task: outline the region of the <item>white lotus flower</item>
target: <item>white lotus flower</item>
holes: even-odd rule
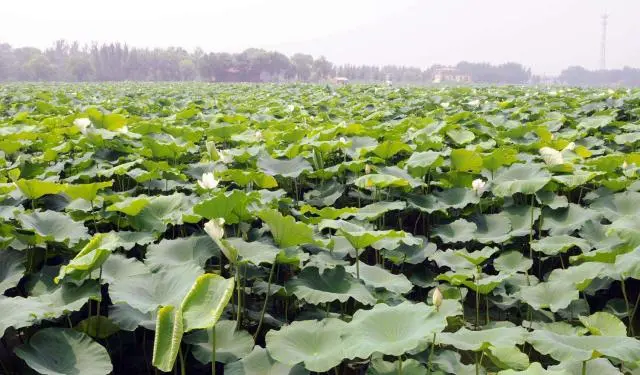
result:
[[[340,144],[346,145],[348,142],[346,138],[344,137],[340,137],[339,139],[339,143],[342,143]]]
[[[210,172],[209,173],[205,173],[202,175],[202,179],[197,181],[198,185],[204,189],[213,189],[217,187],[219,183],[219,181],[215,179],[214,173]]]
[[[439,308],[442,304],[443,298],[443,296],[441,292],[438,287],[436,287],[433,293],[432,298],[433,305],[436,307],[436,310],[439,310]]]
[[[365,174],[370,174],[372,170],[372,168],[370,164],[366,164],[365,167]]]
[[[576,146],[575,142],[570,142],[563,150],[563,151],[567,150],[572,151],[574,150]]]
[[[216,242],[224,237],[224,225],[225,221],[222,217],[217,219],[213,219],[204,224],[204,228],[205,232]]]
[[[233,160],[233,156],[229,151],[225,150],[220,150],[218,153],[220,158],[221,159],[219,159],[222,163],[227,164],[231,163]]]
[[[470,101],[468,104],[472,106],[478,106],[480,103],[481,102],[477,99]]]
[[[550,147],[542,147],[539,152],[546,164],[551,166],[555,165],[559,165],[564,163],[564,159],[562,153]]]
[[[259,130],[258,129],[255,133],[255,138],[258,140],[263,140],[263,135],[261,131]]]
[[[91,125],[91,120],[87,118],[78,118],[73,121],[75,126],[79,128],[80,132],[85,136],[87,132],[87,128]]]
[[[626,170],[629,166],[627,161],[625,160],[622,165],[622,169],[625,169]]]
[[[118,133],[124,134],[128,134],[129,132],[128,126],[124,125],[126,126],[124,126],[118,130]]]
[[[441,102],[441,106],[444,108],[448,108],[450,105],[450,103],[446,102],[442,103]]]
[[[477,195],[482,194],[486,185],[486,183],[484,180],[480,179],[476,179],[472,181],[472,189]]]

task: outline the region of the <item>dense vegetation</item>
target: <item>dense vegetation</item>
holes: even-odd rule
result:
[[[389,87],[288,85],[126,84],[116,85],[0,85],[0,362],[6,374],[150,374],[157,370],[188,374],[479,374],[638,374],[640,366],[638,311],[640,268],[640,151],[640,92],[628,90],[540,90],[517,88],[398,89]]]

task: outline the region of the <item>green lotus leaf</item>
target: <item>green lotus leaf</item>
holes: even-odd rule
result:
[[[416,179],[411,175],[404,169],[391,165],[393,166],[377,167],[377,172],[382,175],[387,175],[402,179],[402,180],[406,180],[411,188],[419,187],[424,185],[424,181],[421,179]]]
[[[510,274],[486,275],[482,274],[479,276],[476,275],[476,279],[472,280],[468,279],[462,279],[461,284],[474,291],[480,294],[486,295],[490,293],[497,287],[510,277]]]
[[[586,361],[603,355],[624,361],[633,362],[640,360],[640,341],[634,338],[629,337],[607,336],[565,336],[542,330],[535,330],[528,336],[527,340],[536,350],[542,354],[548,355],[560,362],[571,361]]]
[[[248,242],[238,237],[226,239],[225,242],[230,245],[236,250],[242,261],[251,263],[255,265],[259,265],[264,263],[269,264],[273,264],[281,250],[270,243],[259,241]]]
[[[100,269],[94,270],[90,277],[97,280],[100,276],[104,284],[105,283],[111,283],[115,280],[123,279],[130,276],[146,274],[150,272],[149,268],[143,263],[134,258],[129,258],[119,253],[111,253],[107,259],[102,265]]]
[[[309,191],[304,193],[304,198],[307,204],[320,207],[329,206],[333,205],[339,197],[343,195],[345,189],[344,185],[341,184],[334,180],[329,181],[331,182],[321,184],[320,186],[316,186],[315,189]]]
[[[62,328],[46,328],[37,332],[24,344],[15,349],[15,354],[27,363],[31,368],[39,373],[49,375],[85,374],[90,375],[106,375],[114,370],[107,350],[88,336],[72,329]]]
[[[446,243],[467,242],[474,238],[477,228],[476,224],[463,219],[459,219],[451,223],[436,227],[433,232],[433,235],[439,237],[442,241]]]
[[[64,191],[67,185],[54,182],[38,180],[19,179],[15,183],[16,185],[25,196],[30,199],[37,199],[45,195],[53,194],[57,194]]]
[[[198,277],[192,287],[183,299],[181,307],[184,332],[188,332],[197,329],[206,329],[214,326],[222,314],[232,295],[234,287],[234,278],[226,279],[221,276],[214,274],[205,274]]]
[[[612,268],[602,271],[610,277],[619,280],[622,278],[632,278],[638,280],[640,279],[640,247],[636,247],[633,251],[617,256],[615,263]]]
[[[216,361],[226,364],[245,357],[251,352],[254,346],[254,342],[252,337],[247,331],[241,330],[237,330],[237,325],[235,321],[223,320],[215,323],[215,337]],[[200,362],[204,364],[211,363],[212,357],[212,332],[210,328],[205,330],[200,330],[184,337],[184,342],[193,345],[193,356]]]
[[[294,366],[302,362],[308,371],[324,372],[339,364],[346,357],[344,352],[345,348],[341,335],[348,327],[346,322],[333,318],[328,318],[321,321],[310,320],[302,321],[295,321],[289,325],[283,327],[279,330],[270,330],[266,335],[266,348],[271,356],[278,361],[290,366]]]
[[[240,360],[226,365],[225,368],[225,374],[232,375],[309,375],[309,372],[300,364],[293,366],[288,365],[277,361],[272,358],[267,350],[259,346],[255,346],[252,352]]]
[[[253,218],[247,209],[249,204],[255,201],[255,196],[246,193],[240,190],[234,190],[230,192],[220,192],[211,198],[196,204],[193,209],[195,213],[208,219],[223,218],[227,224],[236,224],[242,221],[249,221]]]
[[[411,147],[407,144],[402,142],[396,141],[384,141],[376,146],[370,151],[377,156],[381,158],[386,160],[403,151],[409,153],[413,151]]]
[[[117,303],[119,304],[114,304],[109,307],[109,317],[121,330],[130,331],[134,331],[140,326],[150,330],[155,330],[156,321],[157,315],[157,311],[151,312],[143,313],[136,309],[125,303]]]
[[[323,219],[330,219],[332,220],[340,218],[343,219],[347,219],[353,216],[359,209],[355,207],[346,207],[340,208],[328,207],[324,207],[321,209],[305,204],[300,209],[300,213],[304,214],[311,213],[318,216],[308,219],[311,223],[315,224],[319,223]]]
[[[183,333],[183,323],[181,310],[171,305],[164,306],[159,309],[156,324],[152,361],[152,365],[162,371],[169,372],[172,370],[179,351]]]
[[[358,249],[364,249],[369,246],[370,246],[379,241],[387,238],[394,239],[399,239],[404,237],[404,233],[392,230],[381,231],[371,230],[366,230],[365,228],[354,225],[340,225],[338,232],[346,238],[353,248]],[[341,224],[349,224],[351,223],[343,222]]]
[[[507,215],[501,213],[497,214],[492,214],[475,216],[472,221],[478,226],[474,236],[477,241],[484,244],[489,243],[502,243],[510,238],[511,226],[511,222]]]
[[[431,168],[436,168],[442,165],[444,161],[442,153],[433,151],[426,151],[422,152],[413,152],[409,158],[406,162],[406,166],[411,173],[415,176],[419,177],[423,177]]]
[[[570,203],[567,208],[555,210],[543,209],[543,224],[542,228],[545,230],[549,230],[552,235],[559,234],[567,234],[578,229],[588,221],[591,220],[595,220],[602,215],[597,211],[590,209],[581,207],[580,205]]]
[[[268,189],[275,188],[279,185],[276,180],[272,175],[256,171],[247,171],[236,169],[229,169],[227,170],[216,173],[216,177],[219,177],[223,181],[231,181],[239,186],[244,187],[250,184],[254,184],[259,187]]]
[[[156,240],[156,236],[152,233],[146,232],[113,231],[108,233],[114,236],[108,238],[109,245],[106,243],[102,245],[105,249],[109,249],[114,250],[118,248],[122,248],[127,251],[132,249],[134,246],[138,245],[143,246],[151,243]]]
[[[615,119],[610,116],[594,116],[592,117],[587,117],[581,120],[577,125],[577,129],[582,130],[586,130],[599,129],[604,127],[610,124]]]
[[[502,369],[526,370],[530,365],[528,356],[520,351],[517,346],[506,346],[502,347],[496,346],[491,346],[485,353],[495,365]]]
[[[531,222],[533,221],[534,226],[541,214],[540,208],[534,207],[532,212],[531,208],[527,206],[512,206],[504,209],[502,213],[509,217],[512,228],[510,235],[513,237],[525,236],[530,234]],[[533,220],[531,217],[533,212]]]
[[[546,330],[557,334],[564,335],[583,335],[589,332],[587,328],[573,325],[569,323],[563,321],[549,322],[545,322],[535,321],[533,322],[524,320],[521,325],[529,329],[540,330]]]
[[[338,266],[348,267],[350,263],[347,261],[342,259],[344,255],[337,252],[321,251],[317,253],[309,256],[309,261],[304,264],[304,269],[309,267],[318,269],[321,274],[326,269],[330,269],[334,268]]]
[[[510,251],[508,252],[502,253],[499,257],[494,260],[493,265],[495,269],[499,272],[527,272],[532,266],[534,262],[530,259],[525,257],[518,251]]]
[[[568,307],[571,302],[579,298],[579,294],[577,288],[570,283],[558,282],[544,282],[533,286],[523,287],[520,291],[520,296],[521,300],[536,309],[549,308],[552,312],[556,312],[561,309]]]
[[[406,187],[410,185],[409,181],[403,178],[398,177],[388,174],[368,174],[358,178],[353,182],[355,186],[361,188],[370,189],[377,188],[400,187]]]
[[[557,182],[570,188],[575,188],[579,186],[583,185],[590,181],[602,173],[603,172],[592,172],[586,171],[578,170],[571,173],[573,174],[554,175],[552,179]]]
[[[483,165],[483,161],[481,155],[474,151],[463,149],[453,149],[450,155],[452,168],[457,171],[469,172],[473,172],[475,173],[481,171]]]
[[[536,192],[535,196],[537,201],[542,205],[547,206],[554,210],[560,208],[564,208],[568,207],[568,201],[567,197],[562,195],[558,195],[552,191],[548,191],[543,190]]]
[[[27,268],[23,264],[26,258],[24,253],[14,250],[6,249],[1,251],[0,252],[0,295],[4,293],[8,289],[15,287],[22,278],[26,269]]]
[[[272,209],[266,209],[258,213],[258,217],[268,225],[275,243],[281,248],[285,248],[302,244],[311,243],[313,242],[313,230],[304,223],[298,222],[291,216],[284,216],[276,210]]]
[[[473,364],[465,365],[462,362],[460,353],[450,350],[444,350],[434,355],[432,359],[432,363],[437,368],[443,371],[448,374],[465,375],[472,375],[476,374],[475,367]],[[434,372],[435,375],[438,372]]]
[[[447,130],[446,135],[457,145],[462,146],[473,141],[475,137],[474,133],[468,130],[464,129],[452,129],[448,131]]]
[[[488,259],[494,254],[499,251],[499,249],[485,246],[483,249],[469,253],[466,249],[455,250],[454,254],[462,257],[475,266],[477,266],[483,263]]]
[[[606,312],[597,312],[589,316],[580,316],[579,319],[582,324],[587,328],[592,335],[607,336],[618,336],[627,337],[627,329],[623,322],[614,315]]]
[[[134,197],[128,197],[122,200],[107,207],[105,211],[111,212],[116,211],[121,212],[127,215],[131,216],[135,216],[139,214],[150,202],[150,198],[145,195],[141,195]]]
[[[77,222],[73,220],[65,214],[53,211],[35,211],[28,214],[18,214],[17,219],[23,228],[34,232],[45,241],[51,241],[68,243],[71,246],[89,237],[87,229],[81,222]]]
[[[397,201],[387,202],[382,201],[370,204],[359,209],[354,213],[354,217],[358,220],[366,220],[371,221],[377,219],[381,216],[390,211],[397,210],[402,210],[406,208],[406,202]]]
[[[640,215],[640,192],[625,191],[625,192],[604,196],[595,200],[590,204],[590,208],[599,212],[606,218],[611,221],[615,221],[623,216],[635,216]]]
[[[407,201],[410,207],[416,208],[424,212],[431,213],[438,211],[447,212],[447,209],[454,209],[463,208],[470,204],[477,204],[480,200],[480,196],[470,189],[462,188],[453,188],[440,191],[438,191],[428,195],[420,194],[409,194],[407,197]]]
[[[189,291],[196,280],[203,272],[201,268],[193,265],[187,265],[183,266],[175,266],[169,270],[165,269],[155,273],[150,273],[130,276],[122,279],[117,279],[112,282],[109,287],[109,295],[114,303],[126,303],[143,313],[154,311],[160,306],[180,306],[184,297]]]
[[[528,194],[533,194],[543,188],[547,183],[551,181],[551,175],[538,164],[514,164],[509,167],[498,171],[493,181],[492,190],[493,194],[499,197],[506,197],[511,196],[517,193]]]
[[[395,264],[407,263],[412,264],[419,264],[429,257],[431,257],[436,251],[437,247],[435,243],[429,242],[428,244],[424,239],[421,244],[413,245],[408,245],[402,242],[400,242],[399,246],[393,249],[387,249],[383,252],[383,256]]]
[[[360,279],[364,281],[365,284],[374,288],[383,288],[395,293],[402,294],[406,294],[414,287],[404,274],[393,274],[385,269],[377,266],[370,266],[362,262],[359,266]],[[345,268],[352,276],[356,276],[356,266],[350,266]]]
[[[385,304],[378,304],[369,310],[357,310],[348,326],[343,335],[344,343],[344,352],[347,358],[366,358],[375,353],[379,353],[387,355],[399,356],[432,340],[434,333],[440,333],[447,325],[447,316],[458,315],[461,311],[458,302],[451,300],[444,300],[439,312],[434,306],[429,306],[423,303],[415,304],[407,301],[395,306],[389,306]]]
[[[561,283],[567,285],[573,285],[579,291],[584,291],[595,278],[606,273],[606,267],[604,264],[595,262],[587,262],[581,264],[572,266],[565,269],[555,269],[549,274],[548,281],[555,283]]]
[[[108,180],[107,182],[103,182],[83,184],[70,184],[65,187],[64,193],[73,199],[84,199],[91,202],[97,197],[98,191],[112,186],[113,182]]]
[[[371,366],[367,370],[367,375],[427,375],[427,368],[414,359],[403,360],[401,371],[399,368],[398,363],[385,361],[381,358],[376,358],[371,361]]]
[[[623,373],[608,360],[605,358],[596,358],[585,362],[577,361],[566,361],[554,366],[549,366],[548,371],[557,371],[550,373],[554,375],[559,371],[563,375],[582,375],[583,363],[585,364],[585,375],[623,375]]]
[[[295,178],[299,177],[304,171],[310,172],[314,171],[311,164],[303,158],[299,156],[289,160],[285,160],[275,159],[263,152],[258,158],[256,163],[258,168],[259,168],[268,175]]]
[[[201,235],[179,238],[172,240],[163,240],[156,244],[152,244],[147,247],[146,258],[146,263],[153,271],[165,268],[170,269],[176,266],[190,265],[198,267],[203,270],[208,259],[214,257],[219,257],[220,251],[218,247],[208,235]]]
[[[446,332],[438,335],[436,341],[445,345],[450,345],[461,350],[479,351],[487,349],[490,347],[510,347],[523,344],[527,336],[526,330],[521,327],[498,327],[477,331],[473,331],[463,328],[453,333]]]
[[[318,269],[314,268],[306,268],[301,271],[298,276],[292,279],[285,284],[285,288],[287,292],[294,295],[298,298],[312,304],[321,304],[338,300],[342,303],[346,302],[350,298],[366,305],[371,305],[375,304],[376,300],[362,283],[347,273],[344,267],[338,266],[332,269],[325,269],[321,275]]]
[[[501,147],[495,149],[489,154],[483,157],[483,167],[491,171],[496,171],[501,167],[510,165],[518,161],[517,150],[513,148],[507,147]]]
[[[554,370],[545,370],[540,363],[534,362],[528,367],[522,371],[509,369],[510,370],[504,370],[497,373],[497,375],[574,375],[570,372],[566,371],[562,369]]]
[[[110,236],[110,234],[98,233],[85,245],[81,251],[77,253],[75,257],[66,265],[62,266],[58,275],[55,279],[56,283],[63,279],[68,278],[78,281],[82,280],[88,276],[90,276],[93,271],[101,267],[110,255],[112,250],[102,248],[101,246],[104,241],[104,237]]]
[[[438,250],[429,258],[437,263],[439,267],[448,267],[455,271],[471,271],[475,269],[474,264],[464,257],[458,255],[456,251],[452,250],[442,251]]]
[[[193,205],[189,198],[181,193],[173,193],[175,194],[164,196],[158,196],[151,198],[149,204],[145,207],[135,216],[130,217],[129,221],[133,227],[139,231],[158,232],[164,232],[168,224],[183,224],[183,215],[190,213]]]
[[[74,328],[77,332],[82,332],[94,338],[104,339],[118,332],[121,329],[115,324],[106,316],[92,316],[89,318],[85,319],[77,324]]]
[[[550,256],[557,255],[565,252],[574,247],[579,247],[584,252],[591,250],[591,245],[584,239],[567,235],[557,235],[555,236],[544,237],[539,240],[534,240],[531,244],[531,248],[535,251],[543,253]]]

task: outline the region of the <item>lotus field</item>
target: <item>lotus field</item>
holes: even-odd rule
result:
[[[639,308],[640,250],[640,90],[491,87],[463,88],[402,88],[369,86],[158,84],[128,84],[0,85],[0,371],[4,374],[211,374],[241,375],[368,374],[374,375],[477,374],[581,375],[640,374]]]

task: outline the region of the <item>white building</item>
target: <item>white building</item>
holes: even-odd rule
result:
[[[462,83],[468,83],[472,82],[471,75],[460,71],[454,67],[442,67],[434,69],[433,78],[433,83],[443,83],[447,82]]]

